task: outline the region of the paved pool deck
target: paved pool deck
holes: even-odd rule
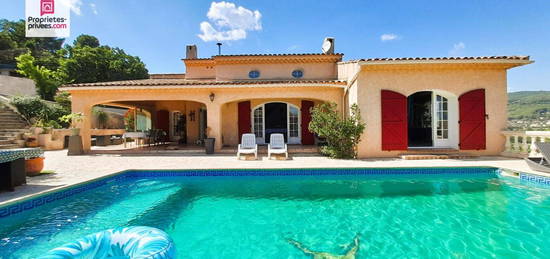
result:
[[[479,157],[470,159],[420,160],[404,160],[396,158],[387,158],[356,160],[343,160],[331,159],[318,155],[291,155],[290,160],[268,160],[266,156],[262,155],[259,160],[237,160],[235,155],[225,155],[162,154],[130,154],[126,155],[114,154],[94,154],[78,156],[66,156],[67,150],[45,151],[45,170],[55,170],[54,174],[47,174],[34,177],[27,177],[27,184],[16,188],[14,192],[0,192],[0,205],[14,202],[57,189],[81,183],[128,169],[195,169],[248,168],[327,168],[350,167],[429,167],[448,166],[452,167],[461,166],[491,166],[521,172],[536,174],[542,174],[529,169],[524,161],[516,158],[494,157]]]

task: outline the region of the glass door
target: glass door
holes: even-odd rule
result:
[[[264,132],[264,108],[262,104],[261,106],[260,106],[253,111],[252,118],[253,126],[252,124],[253,130],[254,135],[255,133],[256,139],[256,143],[259,144],[263,144],[265,143]]]
[[[434,107],[433,112],[434,110],[434,121],[433,119],[434,127],[433,125],[434,133],[433,131],[434,139],[434,147],[451,147],[449,129],[449,100],[445,97],[434,93],[434,102],[433,100]]]
[[[300,144],[301,142],[300,133],[300,117],[299,110],[298,108],[294,106],[289,104],[288,107],[288,143],[291,144]]]

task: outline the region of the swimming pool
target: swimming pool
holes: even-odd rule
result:
[[[73,188],[0,209],[0,258],[33,258],[53,248],[88,234],[115,227],[140,225],[154,227],[164,230],[174,239],[180,258],[310,258],[288,240],[294,240],[311,250],[341,255],[353,247],[354,236],[359,235],[359,248],[356,258],[449,258],[486,258],[490,257],[535,258],[550,254],[550,189],[522,184],[516,179],[499,176],[496,168],[397,168],[393,169],[303,169],[281,170],[198,170],[176,171],[129,171]]]

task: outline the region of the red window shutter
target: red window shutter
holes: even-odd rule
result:
[[[301,105],[301,141],[303,145],[313,145],[314,143],[314,135],[309,129],[309,124],[311,120],[311,114],[310,110],[314,105],[315,104],[311,101],[302,100]]]
[[[407,97],[399,93],[387,90],[382,90],[381,95],[382,131],[382,150],[408,150],[408,137],[407,114]]]
[[[250,133],[251,131],[251,105],[250,101],[244,101],[238,103],[238,122],[239,142],[242,138],[242,135],[246,133]]]
[[[461,150],[481,150],[486,149],[486,128],[485,97],[485,89],[476,89],[463,94],[459,98],[459,131],[460,139],[459,146]]]

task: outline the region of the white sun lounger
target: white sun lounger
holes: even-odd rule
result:
[[[257,159],[257,155],[258,147],[256,143],[256,138],[255,134],[249,133],[247,133],[242,135],[241,145],[240,143],[238,146],[237,158],[240,159],[241,154],[253,154],[255,155],[255,159]]]
[[[277,133],[275,133],[270,135],[270,143],[268,146],[268,159],[272,158],[271,157],[271,154],[285,154],[285,158],[288,159],[288,155],[287,144],[285,144],[284,138],[283,134]]]

